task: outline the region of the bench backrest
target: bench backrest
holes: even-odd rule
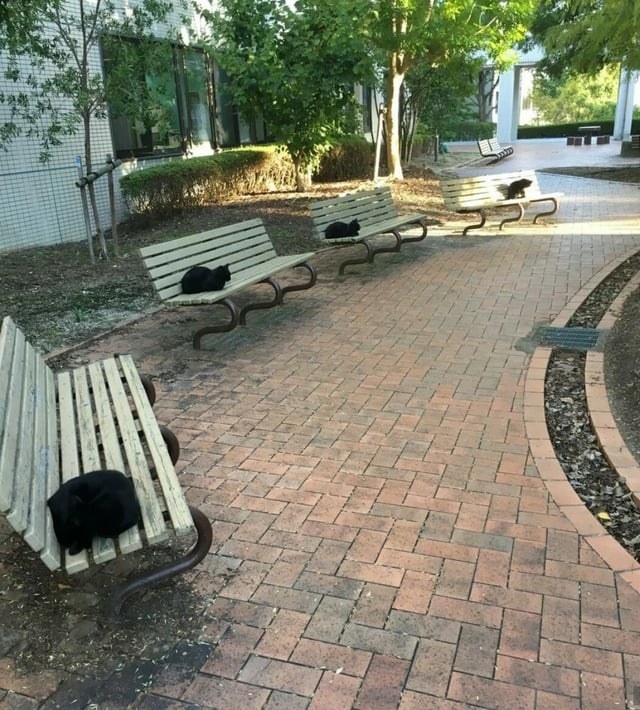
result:
[[[59,487],[58,437],[55,382],[54,374],[42,357],[28,342],[10,317],[5,317],[0,331],[0,509],[15,530],[23,535],[35,551],[44,548],[49,516],[45,516],[47,498]]]
[[[532,184],[525,191],[525,197],[538,197],[541,193],[535,171],[520,171],[516,172],[472,177],[456,178],[441,181],[440,184],[445,204],[455,210],[460,210],[472,205],[485,202],[489,204],[506,200],[507,190],[510,183],[523,178],[531,180]]]
[[[399,215],[393,201],[389,186],[383,186],[372,190],[348,193],[340,196],[313,201],[310,205],[310,210],[313,222],[313,228],[314,236],[324,239],[325,228],[330,224],[337,221],[349,222],[357,218],[362,228],[390,219],[394,219]]]
[[[483,156],[492,152],[489,140],[487,139],[478,139],[477,143],[479,151]]]
[[[193,266],[206,266],[210,268],[228,264],[234,281],[240,280],[244,272],[276,257],[277,253],[261,219],[254,219],[217,228],[197,234],[159,243],[140,249],[142,259],[160,299],[164,300],[182,293],[181,280],[186,271]]]

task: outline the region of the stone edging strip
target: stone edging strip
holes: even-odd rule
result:
[[[526,375],[524,398],[524,419],[532,457],[547,489],[563,514],[569,519],[578,532],[614,572],[618,573],[640,593],[640,565],[595,518],[573,489],[556,457],[546,426],[544,395],[545,379],[552,348],[539,346],[534,352]],[[604,381],[604,357],[602,352],[590,351],[586,355],[585,388],[590,418],[597,437],[607,459],[616,472],[625,479],[635,498],[640,499],[640,467],[622,439],[610,409]],[[599,284],[624,261],[637,252],[637,248],[611,262],[590,279],[573,297],[550,324],[555,327],[564,327],[576,310]],[[619,314],[626,298],[640,283],[640,274],[633,277],[616,298],[599,324],[599,328],[611,328]]]

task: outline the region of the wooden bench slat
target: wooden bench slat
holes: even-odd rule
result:
[[[103,468],[127,473],[119,443],[119,437],[113,417],[112,405],[103,376],[102,364],[112,361],[108,360],[101,363],[91,363],[87,368],[92,390],[92,397],[91,402],[100,438],[100,451]],[[120,550],[124,553],[136,551],[142,547],[142,542],[137,527],[133,527],[119,535],[118,542]],[[101,547],[99,551],[93,550],[94,558],[96,562],[106,561],[107,555],[111,554],[113,543],[109,541],[110,545]]]
[[[110,429],[113,425],[110,412],[104,422],[100,416],[101,412],[94,412],[91,389],[88,377],[89,373],[87,368],[82,367],[74,370],[72,380],[74,388],[75,402],[75,408],[78,420],[78,441],[80,448],[81,467],[75,471],[75,475],[105,468],[107,467],[100,454],[100,450],[97,427],[99,427],[101,440],[107,439],[107,445],[117,442],[117,438],[114,433],[109,442]],[[115,546],[112,540],[101,538],[94,538],[91,552],[93,560],[98,563],[115,559],[116,553]],[[62,443],[63,447],[70,444],[74,446],[76,442]],[[100,397],[102,393],[98,392],[96,396]],[[74,557],[67,554],[67,558]]]
[[[29,504],[28,525],[24,535],[25,541],[36,551],[41,551],[45,544],[46,508],[51,479],[57,482],[59,478],[57,455],[58,450],[57,433],[54,429],[50,412],[55,412],[55,385],[53,375],[42,359],[36,355],[36,391],[41,392],[42,395],[36,406],[33,436],[33,466],[31,491]]]
[[[125,465],[134,483],[141,510],[144,529],[147,540],[152,543],[168,538],[168,532],[159,503],[155,495],[155,490],[148,473],[147,457],[138,434],[138,429],[133,418],[119,373],[113,360],[99,362],[104,369],[114,415],[118,425],[122,449],[126,460]]]
[[[120,364],[128,385],[137,412],[140,418],[141,429],[150,454],[164,499],[165,505],[170,517],[174,531],[179,536],[190,531],[193,526],[193,521],[182,491],[175,469],[171,463],[165,443],[155,424],[155,419],[144,390],[141,385],[132,359],[128,356],[120,356]]]
[[[56,378],[58,405],[58,414],[61,444],[59,457],[61,470],[61,482],[65,482],[76,476],[82,470],[77,443],[78,437],[78,430],[74,408],[74,397],[72,377],[72,372],[65,371],[58,374]],[[69,555],[67,551],[59,550],[66,572],[72,574],[87,569],[89,565],[88,553],[84,550],[73,556]],[[50,546],[54,547],[53,540]]]
[[[21,399],[21,376],[24,363],[24,337],[10,318],[4,318],[0,335],[0,361],[3,365],[0,369],[0,511],[5,512],[10,509],[13,498],[13,486],[15,470],[15,461],[18,442],[18,433],[16,428],[10,426],[12,422],[18,421],[20,403]]]
[[[28,512],[31,484],[31,475],[33,463],[33,452],[32,437],[27,442],[21,441],[17,447],[13,488],[13,499],[10,511],[6,516],[8,521],[17,532],[22,533],[26,528],[28,521]],[[32,432],[34,428],[36,403],[41,394],[36,391],[36,352],[29,344],[25,344],[24,353],[24,368],[22,381],[21,404],[17,420],[24,431]]]

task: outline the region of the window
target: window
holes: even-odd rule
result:
[[[264,142],[268,139],[266,127],[263,120],[245,121],[235,112],[227,86],[229,80],[202,50],[174,45],[170,42],[133,40],[120,37],[105,37],[102,46],[105,81],[110,98],[109,113],[115,155],[120,158],[183,153],[194,146],[206,144],[213,148],[251,143]]]

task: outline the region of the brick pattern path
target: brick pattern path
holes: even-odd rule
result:
[[[132,351],[140,368],[157,376],[157,416],[173,428],[181,443],[181,479],[190,499],[213,519],[214,543],[209,560],[193,574],[194,584],[214,598],[205,615],[203,640],[219,645],[189,683],[172,683],[162,674],[135,707],[286,708],[377,710],[474,707],[510,709],[611,708],[640,703],[640,597],[590,546],[554,503],[530,455],[524,420],[524,385],[531,354],[520,345],[536,325],[550,322],[581,287],[606,264],[640,246],[640,232],[622,228],[630,214],[638,218],[637,187],[543,175],[550,188],[567,192],[558,216],[548,227],[522,225],[492,237],[433,237],[338,278],[335,252],[318,258],[319,281],[315,289],[290,297],[282,309],[249,314],[247,327],[205,339],[202,352],[191,349],[191,333],[209,315],[207,309],[166,311],[138,322],[76,353],[81,360],[119,351]],[[615,224],[597,232],[580,216],[586,203]],[[218,573],[227,567],[237,573],[226,579]]]

